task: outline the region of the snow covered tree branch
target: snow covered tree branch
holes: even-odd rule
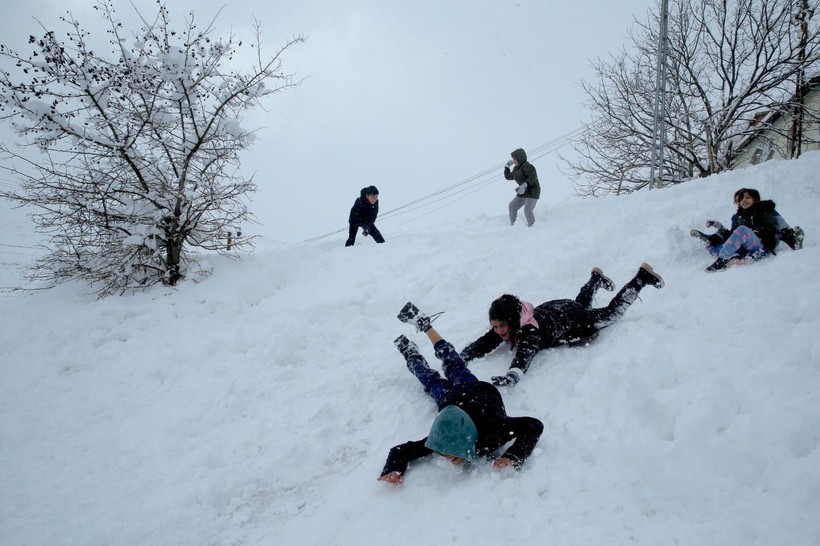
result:
[[[817,24],[807,22],[816,11],[817,0],[768,0],[728,2],[721,0],[671,0],[669,7],[667,90],[665,108],[666,156],[662,177],[664,184],[673,184],[698,176],[705,176],[732,168],[736,141],[760,128],[755,126],[761,112],[792,111],[795,87],[805,74],[814,75],[820,66],[820,37]],[[593,116],[577,146],[578,160],[566,161],[567,171],[579,179],[576,190],[581,196],[636,191],[648,185],[653,137],[655,70],[659,39],[660,18],[658,9],[631,35],[635,47],[619,53],[606,62],[594,63],[595,81],[582,83]]]
[[[239,175],[239,153],[253,144],[255,134],[243,126],[243,113],[259,106],[262,98],[300,85],[282,69],[282,55],[305,38],[299,36],[289,39],[270,57],[264,56],[257,22],[252,66],[244,71],[232,70],[243,44],[232,35],[225,39],[214,38],[214,21],[200,31],[191,12],[180,32],[173,28],[168,10],[161,1],[153,21],[138,13],[142,27],[129,38],[111,0],[100,0],[95,8],[104,20],[110,48],[107,56],[96,53],[89,34],[70,13],[59,19],[70,28],[64,40],[46,28],[42,37],[31,36],[32,54],[25,56],[2,44],[0,57],[12,62],[14,69],[0,71],[0,119],[8,120],[27,146],[40,150],[40,155],[25,154],[0,144],[1,167],[19,179],[23,190],[0,195],[35,209],[33,220],[49,237],[50,254],[38,263],[39,277],[56,283],[77,277],[98,286],[101,297],[159,283],[174,286],[183,278],[208,274],[197,263],[192,248],[223,253],[228,232],[252,217],[244,202],[247,194],[256,190],[254,182]],[[234,251],[252,247],[249,237],[232,241]]]

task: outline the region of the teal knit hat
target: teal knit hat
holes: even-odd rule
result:
[[[478,438],[478,432],[474,423],[467,413],[458,407],[450,405],[439,412],[432,425],[425,446],[439,453],[457,457],[471,461],[475,460],[475,445]]]

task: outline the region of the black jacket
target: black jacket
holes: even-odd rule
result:
[[[459,407],[468,414],[476,426],[478,433],[476,456],[490,456],[498,449],[514,439],[512,444],[502,456],[513,460],[517,468],[530,456],[543,430],[542,421],[532,417],[508,417],[500,393],[492,384],[479,381],[464,384],[454,388],[443,400],[439,409],[452,405]],[[425,444],[427,437],[421,440],[406,442],[391,449],[381,475],[385,475],[395,471],[404,474],[410,462],[433,453]]]
[[[527,161],[526,152],[522,149],[517,149],[510,154],[518,161],[518,166],[514,167],[511,172],[510,168],[505,166],[504,175],[507,180],[515,180],[519,186],[526,182],[528,187],[519,197],[538,199],[540,196],[540,185],[535,167]]]
[[[368,188],[362,188],[360,197],[356,199],[350,211],[349,219],[349,223],[358,226],[365,226],[374,223],[378,215],[379,209],[379,201],[372,205],[367,198],[365,193]]]
[[[526,372],[534,356],[541,350],[588,337],[595,332],[595,328],[583,306],[574,300],[564,299],[545,302],[534,308],[533,316],[539,326],[526,325],[514,334],[515,355],[510,366]],[[489,331],[465,347],[460,354],[466,362],[485,356],[504,342],[491,328]]]
[[[770,200],[760,200],[747,209],[738,208],[736,213],[732,217],[730,230],[723,229],[718,232],[722,240],[721,242],[725,242],[736,228],[740,226],[745,226],[753,230],[760,239],[765,250],[773,254],[779,240],[779,230],[777,216],[775,212],[775,203]]]

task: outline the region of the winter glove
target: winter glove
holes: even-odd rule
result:
[[[706,223],[706,227],[712,227],[718,229],[716,230],[721,230],[724,228],[720,221],[712,220],[708,220]]]
[[[362,226],[362,230],[363,236],[367,237],[369,234],[369,230],[367,226]]]
[[[511,368],[505,376],[495,376],[491,377],[492,383],[497,386],[510,386],[516,384],[520,380],[520,376],[522,372],[516,368]]]
[[[505,166],[508,170],[509,169],[513,166],[513,161],[511,160],[507,162]]]
[[[525,182],[520,185],[516,191],[519,196],[523,195],[526,191],[528,186],[528,182]]]

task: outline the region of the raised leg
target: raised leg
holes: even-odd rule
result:
[[[589,308],[591,305],[598,287],[601,287],[608,291],[614,291],[614,283],[609,277],[605,276],[599,267],[593,267],[590,278],[584,286],[583,285],[575,299],[575,300],[585,308]]]
[[[596,329],[600,329],[609,325],[616,321],[623,316],[626,311],[638,297],[639,293],[647,284],[661,289],[664,285],[662,277],[655,272],[648,264],[644,263],[640,267],[635,276],[625,285],[621,289],[605,308],[593,309],[589,311],[592,317],[592,321]]]
[[[406,360],[406,365],[409,371],[416,377],[423,387],[425,392],[431,396],[439,407],[443,398],[450,390],[451,386],[449,382],[440,375],[437,371],[430,368],[425,358],[418,352],[418,348],[412,341],[408,340],[405,336],[401,335],[393,342]]]
[[[479,381],[468,369],[464,360],[451,344],[440,337],[434,344],[435,354],[442,362],[442,368],[447,379],[452,386],[456,386],[472,382]],[[435,332],[434,328],[431,331]],[[429,337],[430,331],[428,332]]]

